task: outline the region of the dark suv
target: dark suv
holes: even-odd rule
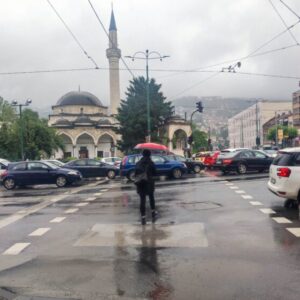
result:
[[[26,162],[9,163],[7,170],[1,175],[4,187],[9,190],[13,189],[17,186],[22,186],[40,184],[55,184],[59,187],[63,187],[67,185],[81,180],[82,176],[79,171],[61,168],[58,167],[53,164],[39,161],[30,161]]]

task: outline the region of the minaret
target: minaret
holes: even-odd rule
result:
[[[113,10],[112,9],[109,31],[109,47],[106,51],[106,54],[109,61],[110,88],[110,113],[113,115],[117,114],[117,110],[120,105],[120,93],[119,70],[119,60],[121,56],[121,51],[118,47],[117,32],[116,24]]]

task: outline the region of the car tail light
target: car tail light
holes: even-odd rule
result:
[[[8,171],[6,170],[1,174],[1,178],[3,178],[8,175]]]
[[[232,160],[230,159],[224,159],[223,162],[224,165],[227,165],[232,163]]]
[[[291,173],[291,169],[284,167],[282,168],[277,168],[277,176],[280,177],[289,177]]]

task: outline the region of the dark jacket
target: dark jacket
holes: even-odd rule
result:
[[[147,170],[147,177],[149,179],[145,183],[137,185],[137,193],[142,194],[146,195],[154,192],[155,188],[155,184],[153,176],[157,175],[156,174],[156,169],[155,165],[151,159],[150,157],[142,157],[142,158],[136,165],[135,172],[137,175]]]

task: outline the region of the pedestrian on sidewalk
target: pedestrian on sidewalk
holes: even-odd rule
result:
[[[155,209],[155,197],[154,199],[155,184],[153,176],[155,176],[156,172],[155,164],[153,162],[151,158],[151,151],[145,148],[142,153],[143,157],[141,159],[136,165],[135,174],[136,178],[135,179],[135,183],[137,188],[137,192],[140,197],[140,205],[141,221],[142,225],[146,225],[146,196],[148,195],[149,197],[152,216],[152,222],[155,223],[157,213]]]

